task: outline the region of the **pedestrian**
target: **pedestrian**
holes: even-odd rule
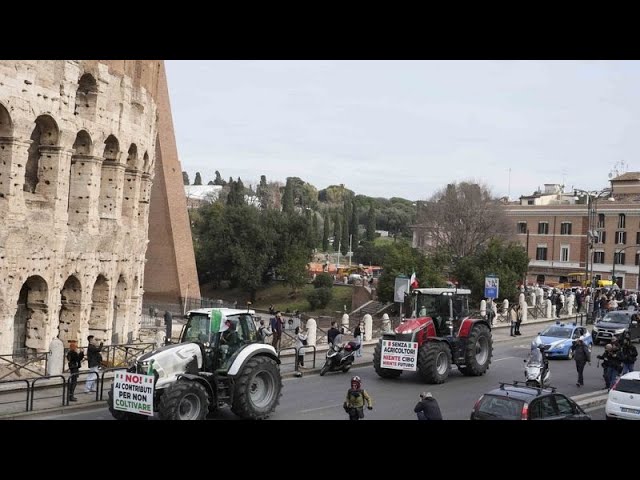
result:
[[[346,398],[342,408],[349,414],[349,420],[358,420],[364,418],[364,408],[365,402],[370,411],[373,407],[373,402],[371,397],[366,390],[362,389],[362,384],[360,376],[354,376],[351,380],[351,387],[347,392]]]
[[[297,361],[299,366],[304,368],[304,351],[303,347],[307,345],[307,336],[303,330],[299,327],[295,327],[295,345],[297,356]]]
[[[495,303],[494,302],[493,298],[490,298],[487,303],[487,318],[490,326],[493,327],[493,321],[494,319],[497,315],[497,307]]]
[[[583,373],[586,363],[591,363],[591,353],[588,347],[584,342],[584,336],[580,336],[577,340],[574,341],[572,346],[570,347],[573,354],[573,356],[576,366],[578,377],[576,384],[577,387],[580,387],[584,385]]]
[[[272,334],[271,330],[266,327],[265,328],[265,324],[264,320],[260,320],[259,324],[258,333],[258,340],[262,343],[266,343],[266,338],[267,336],[271,336]]]
[[[78,400],[74,395],[77,384],[79,370],[81,362],[84,357],[84,352],[77,349],[77,340],[69,340],[69,350],[66,356],[68,362],[68,366],[70,374],[68,396],[68,400],[74,402]]]
[[[623,368],[622,375],[634,371],[634,364],[637,358],[638,354],[637,349],[631,342],[629,334],[623,334],[622,348],[621,348]]]
[[[420,395],[420,400],[415,407],[414,411],[417,415],[418,420],[443,420],[443,419],[438,403],[435,399],[430,392],[422,392]]]
[[[522,335],[520,331],[520,327],[522,322],[523,316],[523,312],[522,307],[520,304],[516,304],[516,319],[514,335],[518,336]]]
[[[519,304],[515,304],[511,307],[510,316],[510,336],[516,336],[515,331],[516,333],[516,326],[519,308]]]
[[[602,365],[603,369],[603,375],[605,382],[605,388],[610,389],[614,384],[619,371],[622,371],[621,361],[618,349],[614,348],[612,344],[607,344],[602,355],[598,355],[597,358],[603,361]]]
[[[87,350],[87,356],[89,371],[92,372],[88,376],[84,391],[85,393],[96,392],[97,390],[96,381],[98,377],[98,372],[102,362],[102,357],[100,353],[103,347],[103,342],[96,346],[96,341],[94,335],[89,335],[87,338],[89,343]]]
[[[329,344],[333,344],[334,342],[335,337],[340,334],[340,330],[337,327],[337,322],[332,320],[330,328],[327,333],[327,340]]]
[[[279,350],[280,346],[284,322],[281,312],[277,311],[274,317],[271,318],[271,322],[270,324],[273,337],[272,342],[273,347],[277,350]]]
[[[358,358],[362,356],[362,347],[364,335],[364,324],[365,323],[361,322],[356,327],[354,331],[354,345],[357,343],[358,347],[355,354]]]
[[[167,345],[171,343],[172,331],[172,315],[170,311],[166,310],[165,311],[164,315],[165,329],[165,344]]]

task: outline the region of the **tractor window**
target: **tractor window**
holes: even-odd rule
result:
[[[210,319],[208,315],[204,314],[191,314],[186,327],[182,341],[185,342],[199,342],[203,343],[209,341],[209,337]]]
[[[421,295],[423,294],[417,296],[417,306],[416,311],[420,311],[424,308],[426,315],[432,317],[441,316],[444,318],[449,318],[449,296],[437,295]]]
[[[254,320],[250,314],[241,315],[238,323],[239,327],[239,333],[241,333],[241,337],[245,342],[252,343],[257,341],[257,333]]]

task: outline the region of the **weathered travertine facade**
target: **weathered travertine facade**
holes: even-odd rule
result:
[[[67,346],[67,340],[74,338],[85,344],[87,335],[92,334],[105,343],[123,343],[135,336],[141,309],[148,225],[149,202],[154,169],[157,126],[156,96],[162,61],[91,61],[47,60],[43,61],[0,61],[0,354],[17,353],[26,348],[47,351],[52,338],[58,336]]]

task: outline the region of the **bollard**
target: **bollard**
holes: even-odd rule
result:
[[[480,303],[480,314],[482,317],[486,317],[487,311],[487,304],[486,300],[482,299]]]
[[[349,315],[345,313],[345,314],[342,315],[341,324],[341,326],[345,327],[347,330],[348,332],[349,330]]]
[[[369,314],[365,314],[363,318],[364,324],[364,334],[365,332],[364,339],[366,341],[370,341],[372,338],[372,330],[373,320],[371,315]]]
[[[382,318],[382,332],[385,333],[391,333],[392,331],[391,325],[391,321],[389,318],[389,314],[385,313]]]
[[[528,306],[526,302],[523,297],[521,304],[520,302],[519,304],[521,313],[521,323],[525,323],[527,321],[528,313]]]
[[[535,292],[532,291],[530,294],[530,299],[531,305],[535,307],[536,305],[536,297]]]
[[[155,336],[155,340],[156,348],[161,348],[164,344],[165,338],[165,334],[162,330],[158,330]]]
[[[553,307],[550,299],[547,299],[545,302],[545,318],[554,318],[553,311]]]
[[[64,348],[63,342],[59,338],[55,337],[51,340],[49,353],[50,357],[47,363],[47,375],[58,375],[62,374],[65,365]]]
[[[503,315],[508,315],[509,309],[509,303],[508,299],[505,298],[502,303],[502,311]]]
[[[306,323],[307,335],[307,339],[308,345],[316,345],[317,339],[317,323],[315,319],[309,318]]]

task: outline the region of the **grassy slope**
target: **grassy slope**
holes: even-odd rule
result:
[[[342,313],[345,304],[348,312],[351,310],[351,303],[352,287],[333,286],[333,299],[325,309],[311,312],[309,304],[306,298],[306,292],[313,290],[313,285],[307,285],[300,290],[295,297],[290,297],[291,288],[281,282],[275,282],[270,285],[258,291],[256,295],[256,301],[251,308],[267,310],[272,303],[276,309],[284,311],[288,309],[292,311],[297,310],[308,314],[319,315],[334,315],[338,312]],[[206,285],[200,285],[202,298],[222,299],[226,301],[237,301],[239,306],[244,306],[249,298],[248,294],[238,289],[213,289]]]

